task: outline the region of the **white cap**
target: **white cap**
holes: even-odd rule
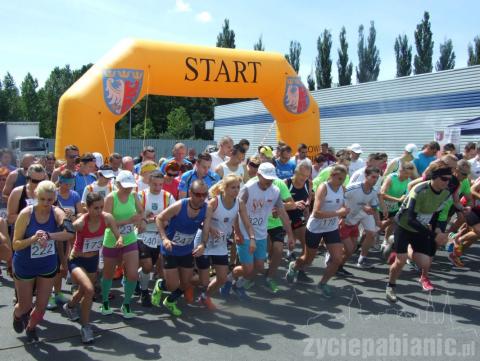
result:
[[[95,162],[98,170],[101,166],[103,166],[104,163],[102,154],[98,152],[93,152],[95,153],[92,153],[95,158]]]
[[[120,183],[123,188],[131,188],[136,187],[136,184],[134,176],[131,172],[126,170],[121,170],[116,178],[116,182]]]
[[[264,178],[269,180],[273,180],[278,178],[277,176],[275,167],[270,163],[269,162],[265,162],[260,165],[258,169],[258,174],[262,176]]]
[[[359,154],[363,153],[362,149],[360,145],[361,144],[355,143],[353,144],[349,147],[349,150],[357,154]]]
[[[406,151],[412,155],[414,157],[416,157],[418,153],[418,149],[416,145],[412,143],[405,145],[405,151]]]
[[[108,179],[115,178],[115,173],[114,175],[113,170],[109,169],[101,169],[97,172],[101,173],[102,176]]]

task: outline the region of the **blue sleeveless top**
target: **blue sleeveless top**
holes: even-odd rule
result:
[[[29,279],[40,275],[46,275],[50,274],[56,270],[58,266],[58,261],[55,246],[55,241],[49,240],[44,248],[40,247],[37,242],[19,251],[15,251],[13,258],[14,271],[21,278],[28,276]],[[35,216],[35,207],[33,208],[30,220],[25,232],[24,239],[28,238],[34,235],[38,229],[51,233],[58,232],[58,227],[56,223],[53,208],[51,208],[49,217],[47,223],[39,223]]]
[[[207,206],[206,202],[204,203],[197,216],[193,219],[188,217],[188,198],[181,199],[181,210],[178,215],[177,215],[171,219],[167,228],[166,233],[168,237],[172,242],[172,251],[166,250],[163,246],[163,241],[161,244],[161,251],[163,255],[184,256],[192,253],[194,244],[193,242],[197,232],[205,218]]]
[[[12,188],[17,188],[15,187],[26,185],[27,181],[27,179],[24,173],[23,169],[19,169],[16,181],[15,180],[14,187]]]

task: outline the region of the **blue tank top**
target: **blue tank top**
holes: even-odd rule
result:
[[[197,216],[193,219],[188,217],[188,198],[181,199],[181,210],[178,215],[177,215],[171,219],[166,231],[167,236],[173,242],[172,251],[168,251],[163,247],[163,243],[161,243],[161,250],[163,255],[184,256],[192,253],[194,244],[193,242],[197,232],[205,218],[206,213],[207,203],[204,203]]]
[[[20,186],[26,185],[27,181],[26,177],[24,173],[23,169],[19,169],[17,178],[14,184],[14,188]]]
[[[14,253],[13,260],[14,270],[20,277],[26,275],[33,276],[50,274],[58,268],[58,262],[55,245],[55,241],[49,240],[44,248],[41,248],[36,242],[28,247]],[[28,238],[34,235],[38,229],[50,233],[54,233],[58,231],[58,227],[56,223],[53,208],[51,208],[49,217],[47,223],[40,223],[35,219],[35,206],[31,214],[30,221],[25,232],[24,239]]]

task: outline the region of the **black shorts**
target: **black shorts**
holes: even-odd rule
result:
[[[389,212],[388,215],[388,219],[390,219],[394,217],[395,217],[398,212],[398,209],[397,211]],[[383,212],[379,212],[381,211],[377,212],[379,213],[380,220],[386,220],[384,216],[383,217]]]
[[[330,244],[341,243],[340,235],[338,229],[328,232],[316,233],[310,232],[307,228],[306,231],[306,244],[308,248],[314,249],[318,249],[321,239],[323,238],[325,242],[325,244]]]
[[[274,242],[281,242],[283,243],[285,238],[286,232],[283,227],[284,226],[279,226],[281,227],[277,227],[270,229],[267,230],[269,236],[271,241]]]
[[[156,264],[157,261],[159,257],[160,252],[160,248],[159,247],[155,248],[152,248],[146,245],[140,240],[138,241],[139,259],[144,259],[151,258],[152,262],[152,264]]]
[[[228,255],[215,255],[207,256],[203,255],[195,258],[195,262],[198,269],[202,270],[207,269],[211,266],[228,266],[229,264]]]
[[[100,256],[95,256],[91,257],[75,257],[68,260],[68,268],[71,273],[75,268],[80,267],[84,269],[88,273],[96,273],[98,269],[99,257]]]
[[[291,224],[292,230],[298,229],[305,226],[306,225],[306,221],[304,217],[294,217],[292,218],[291,219]]]
[[[397,254],[403,254],[407,253],[409,243],[410,244],[414,252],[424,254],[433,257],[436,251],[436,244],[434,240],[426,237],[422,235],[417,232],[412,232],[407,230],[400,226],[398,226],[395,231],[394,238],[395,240],[393,249],[395,250]]]
[[[164,263],[164,267],[165,269],[186,268],[193,268],[194,264],[193,256],[192,254],[188,254],[188,255],[179,256],[169,255],[163,255]]]

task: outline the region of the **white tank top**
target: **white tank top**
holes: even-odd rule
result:
[[[211,227],[217,230],[220,234],[218,238],[214,238],[210,235],[207,241],[207,246],[204,255],[210,255],[223,256],[228,254],[227,241],[232,233],[233,229],[233,223],[239,212],[239,201],[236,199],[231,209],[227,209],[223,203],[221,195],[217,195],[217,206],[212,215]],[[195,248],[201,241],[202,233],[198,232],[195,239]]]
[[[222,167],[223,173],[223,178],[230,174],[234,174],[240,177],[241,179],[241,185],[243,185],[244,173],[244,168],[242,164],[238,165],[237,169],[234,171],[230,170],[226,164],[225,162],[224,162],[219,165]]]
[[[99,186],[97,182],[93,182],[85,187],[84,191],[82,195],[82,199],[81,202],[85,204],[86,204],[86,198],[88,194],[94,192],[98,193],[104,198],[114,190],[116,189],[110,181],[106,186]]]
[[[307,222],[307,228],[310,232],[315,233],[319,233],[330,232],[338,229],[339,219],[337,216],[328,218],[315,218],[312,213],[309,218]],[[342,186],[335,192],[327,182],[326,185],[327,193],[321,207],[321,211],[333,212],[339,210],[344,204],[344,190]]]

